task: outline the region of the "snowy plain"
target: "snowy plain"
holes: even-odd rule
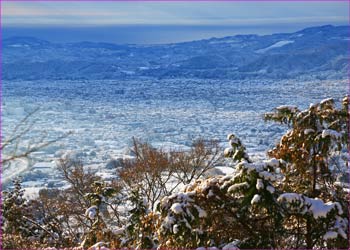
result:
[[[264,159],[267,150],[271,148],[287,128],[277,124],[263,122],[263,114],[280,105],[295,105],[302,109],[309,107],[310,103],[318,102],[325,98],[331,97],[338,101],[347,93],[347,80],[339,80],[241,80],[170,79],[161,80],[143,79],[137,80],[71,80],[3,81],[3,101],[2,106],[3,134],[5,138],[27,113],[38,108],[40,109],[29,118],[35,123],[29,133],[22,138],[20,147],[24,148],[34,138],[46,133],[46,140],[56,139],[63,134],[72,131],[71,135],[33,154],[29,161],[18,162],[3,170],[3,182],[6,186],[15,172],[23,177],[24,185],[31,194],[43,187],[61,187],[65,185],[55,168],[55,161],[68,152],[84,161],[87,167],[107,179],[115,176],[115,170],[109,169],[108,162],[113,159],[129,157],[132,136],[150,142],[153,146],[165,148],[185,148],[191,145],[192,140],[200,137],[219,140],[222,146],[226,146],[226,134],[235,133],[244,143],[253,159]]]

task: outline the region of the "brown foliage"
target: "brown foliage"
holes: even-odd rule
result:
[[[189,151],[185,152],[184,151],[176,152],[172,152],[171,155],[175,170],[175,176],[180,182],[184,184],[188,184],[202,177],[204,173],[213,168],[214,168],[217,163],[219,163],[222,158],[221,148],[219,146],[218,142],[214,140],[206,141],[202,138],[194,141]]]
[[[221,150],[216,141],[212,140],[207,142],[202,139],[194,141],[189,151],[179,150],[166,150],[153,148],[150,144],[141,142],[133,138],[133,146],[132,150],[136,158],[124,161],[124,168],[118,172],[121,179],[128,188],[138,190],[142,196],[146,198],[149,203],[152,210],[155,204],[162,196],[169,195],[181,184],[187,184],[202,177],[205,172],[215,167],[215,164],[219,162],[221,158]]]
[[[300,111],[296,108],[292,109],[288,107],[277,108],[273,113],[269,113],[265,115],[265,119],[276,121],[287,124],[292,128],[283,136],[275,148],[269,151],[268,156],[284,160],[290,163],[283,172],[287,178],[282,189],[287,192],[294,192],[303,193],[311,197],[318,197],[327,200],[332,199],[331,191],[337,189],[334,185],[334,175],[331,171],[330,165],[333,164],[335,171],[342,171],[333,159],[333,156],[340,152],[347,142],[347,135],[340,132],[347,130],[348,109],[345,104],[348,99],[346,96],[343,101],[343,109],[337,109],[333,99],[328,99],[313,105],[308,110]],[[339,134],[338,138],[327,134],[324,131],[331,130]]]

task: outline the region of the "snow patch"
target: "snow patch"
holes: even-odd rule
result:
[[[314,133],[316,131],[312,129],[305,129],[304,132],[305,135],[307,135],[311,133]]]
[[[297,107],[292,105],[283,105],[279,106],[275,109],[279,111],[283,110],[287,110],[291,112],[295,112],[297,109]]]
[[[239,250],[239,247],[238,249],[237,244],[240,242],[236,240],[226,245],[221,249],[224,250]]]
[[[276,177],[272,174],[266,171],[262,171],[264,172],[259,172],[259,176],[264,179],[270,181],[276,181]]]
[[[329,202],[325,203],[321,200],[316,198],[317,199],[310,198],[300,194],[294,193],[286,193],[281,195],[277,198],[278,202],[285,202],[286,206],[289,207],[293,206],[292,207],[297,205],[299,209],[300,209],[304,208],[302,212],[302,213],[306,213],[307,212],[313,215],[314,218],[317,219],[321,217],[325,218],[328,214],[332,210],[336,209],[339,215],[343,214],[343,211],[340,204],[337,202]]]
[[[320,105],[323,105],[329,103],[333,103],[334,102],[333,98],[326,98],[328,99],[323,99],[320,103]]]
[[[98,242],[89,248],[87,249],[90,250],[108,250],[110,249],[106,247],[107,243],[103,242]]]
[[[176,223],[173,227],[173,233],[176,234],[179,232],[179,227]]]
[[[328,231],[323,237],[324,240],[328,240],[337,238],[338,233],[333,231]]]
[[[326,204],[321,200],[317,199],[307,198],[306,201],[311,205],[309,209],[312,213],[314,218],[316,219],[320,217],[327,217],[327,214],[335,207],[334,203],[330,202],[326,203]]]
[[[229,187],[227,191],[230,192],[228,193],[235,192],[237,190],[247,188],[249,187],[249,184],[246,182],[241,183],[235,184]]]
[[[97,212],[97,206],[92,206],[90,207],[86,210],[85,215],[92,220],[94,220],[95,217]]]
[[[125,231],[125,229],[123,228],[115,228],[117,229],[113,229],[112,232],[112,233],[116,235],[120,235],[124,233]]]
[[[275,192],[275,188],[274,187],[269,185],[270,186],[267,186],[266,190],[271,193],[271,194]]]
[[[258,190],[260,190],[264,188],[264,185],[262,179],[257,179],[256,188]]]
[[[251,201],[251,203],[252,205],[259,202],[261,200],[261,196],[257,194],[255,194]]]
[[[294,43],[294,41],[292,40],[281,40],[283,41],[279,41],[270,46],[263,49],[256,50],[255,52],[258,53],[264,53],[270,50],[275,48],[279,48],[284,46],[288,44]]]
[[[170,210],[175,214],[179,214],[183,213],[182,205],[179,203],[175,203],[171,206]]]
[[[203,218],[207,217],[207,215],[206,211],[205,211],[197,205],[195,205],[193,206],[197,209],[199,216],[198,214],[199,218]]]
[[[273,168],[278,168],[280,164],[279,160],[278,160],[274,158],[270,159],[270,160],[266,162],[268,166],[275,167]]]
[[[330,129],[326,129],[322,131],[322,138],[325,138],[329,136],[336,139],[340,138],[342,135],[342,134],[334,130]]]

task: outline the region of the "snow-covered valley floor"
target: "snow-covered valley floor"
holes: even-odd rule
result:
[[[2,131],[5,139],[27,113],[40,107],[29,119],[35,123],[28,133],[20,140],[22,149],[46,132],[45,140],[51,140],[59,137],[63,134],[72,131],[71,135],[33,154],[28,166],[20,166],[20,161],[13,165],[13,169],[8,169],[3,172],[2,180],[8,181],[15,174],[24,176],[24,186],[31,190],[36,190],[42,187],[60,187],[64,185],[56,170],[54,161],[68,151],[85,161],[88,166],[107,178],[115,174],[114,169],[108,169],[107,163],[112,159],[127,157],[131,140],[135,137],[150,142],[153,146],[169,148],[187,148],[193,140],[200,137],[207,139],[218,139],[225,147],[227,134],[233,132],[241,138],[253,158],[264,158],[267,150],[271,148],[287,128],[263,121],[262,115],[280,105],[295,105],[302,109],[308,108],[309,104],[330,97],[340,100],[347,92],[347,80],[305,81],[285,80],[275,81],[267,80],[257,81],[245,80],[239,81],[223,80],[176,79],[166,80],[108,80],[90,81],[86,80],[58,81],[3,81],[2,86],[3,92],[2,115]]]

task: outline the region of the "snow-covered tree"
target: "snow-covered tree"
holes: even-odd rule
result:
[[[161,223],[158,231],[159,235],[160,247],[184,247],[188,248],[216,246],[222,247],[231,242],[237,240],[240,247],[254,248],[258,247],[262,248],[275,247],[279,245],[277,236],[281,227],[282,218],[277,201],[278,195],[274,187],[274,183],[283,177],[278,173],[280,168],[286,167],[284,162],[274,159],[260,163],[252,163],[249,158],[238,138],[229,135],[230,143],[232,148],[225,150],[225,154],[239,162],[236,166],[236,174],[199,180],[187,186],[184,191],[167,197],[163,198],[158,206]]]
[[[33,246],[46,246],[63,247],[80,245],[80,248],[101,249],[126,247],[131,248],[195,248],[216,247],[226,249],[251,248],[348,248],[349,216],[348,193],[336,177],[345,172],[348,166],[349,98],[345,97],[341,107],[337,107],[333,99],[327,99],[303,111],[294,106],[280,106],[271,113],[266,114],[265,119],[288,125],[289,129],[276,146],[268,152],[269,159],[261,162],[254,162],[249,156],[241,140],[232,133],[228,137],[230,147],[224,150],[224,156],[231,159],[235,165],[233,174],[205,178],[204,172],[214,167],[220,157],[217,144],[207,144],[205,140],[194,144],[189,151],[163,150],[156,149],[147,144],[134,140],[135,159],[124,162],[124,169],[120,171],[120,181],[105,182],[84,168],[81,162],[62,159],[58,167],[64,178],[70,185],[66,190],[41,190],[37,200],[26,200],[19,180],[15,180],[13,189],[2,194],[3,231],[7,246],[13,248]],[[120,216],[118,207],[121,202],[128,216]],[[180,191],[176,191],[179,184],[188,184]]]
[[[295,192],[305,194],[310,197],[317,197],[327,199],[332,199],[336,194],[335,178],[337,173],[346,171],[345,165],[341,165],[335,159],[343,150],[347,150],[348,141],[349,101],[349,97],[344,97],[341,109],[337,108],[333,99],[327,99],[315,104],[311,104],[308,109],[301,111],[296,107],[292,106],[282,106],[278,107],[271,113],[265,114],[265,120],[270,121],[275,121],[288,125],[290,129],[282,137],[277,146],[268,152],[269,156],[284,160],[289,163],[286,168],[282,170],[286,178],[283,183],[283,190],[287,192]]]
[[[299,111],[297,107],[283,106],[276,108],[273,113],[266,114],[265,119],[277,121],[287,125],[291,128],[281,139],[280,143],[268,153],[271,159],[265,162],[254,163],[249,157],[242,142],[233,133],[228,136],[230,148],[225,149],[224,155],[239,163],[235,167],[235,174],[201,180],[185,187],[185,191],[163,198],[158,206],[160,216],[159,237],[160,247],[186,247],[190,248],[215,246],[222,247],[231,242],[242,248],[273,248],[280,247],[301,248],[328,247],[347,248],[349,218],[347,213],[348,205],[344,189],[335,183],[335,176],[340,172],[346,170],[346,164],[339,156],[348,146],[349,97],[345,97],[341,109],[336,108],[334,101],[330,98],[312,106],[304,111]]]
[[[282,247],[295,248],[305,247],[309,249],[318,248],[330,248],[345,249],[348,245],[348,215],[344,212],[340,203],[338,202],[325,202],[320,199],[308,197],[304,195],[295,193],[283,193],[278,198],[278,202],[281,204],[283,216],[284,241]]]
[[[290,247],[304,246],[308,248],[319,247],[345,247],[347,239],[346,235],[348,220],[348,214],[341,212],[348,209],[348,199],[343,187],[336,182],[336,177],[347,171],[349,130],[349,97],[345,97],[340,108],[336,107],[334,100],[330,98],[315,104],[311,104],[309,108],[303,111],[293,106],[280,106],[271,113],[265,114],[265,119],[287,124],[290,128],[275,147],[268,152],[269,156],[286,161],[288,165],[281,169],[286,178],[279,184],[281,191],[287,192],[278,199],[287,205],[284,208],[287,227],[292,239],[288,242]],[[324,212],[322,216],[314,215],[315,210]],[[346,151],[345,160],[340,157]],[[295,205],[299,210],[295,212]]]
[[[116,189],[109,186],[104,182],[100,181],[95,181],[92,185],[94,191],[84,195],[90,203],[90,207],[87,208],[85,212],[86,220],[87,218],[89,224],[88,229],[84,234],[84,238],[81,244],[82,247],[86,247],[95,244],[103,240],[113,238],[113,233],[110,227],[107,226],[105,219],[109,217],[109,213],[107,210],[106,204],[107,200],[115,195],[117,191]]]
[[[2,216],[3,220],[2,227],[3,236],[2,244],[2,248],[14,249],[19,248],[39,247],[43,244],[57,244],[59,240],[58,230],[52,226],[52,221],[43,221],[49,218],[42,218],[40,211],[37,211],[37,207],[38,201],[34,200],[29,200],[24,197],[24,191],[22,188],[20,177],[13,180],[13,189],[9,191],[4,191],[2,195]]]
[[[129,210],[129,214],[127,223],[125,226],[121,240],[121,246],[128,247],[140,249],[146,249],[155,248],[157,245],[157,241],[155,233],[156,229],[154,214],[148,209],[148,204],[146,199],[142,198],[137,190],[132,190],[129,196],[129,200],[132,208]]]

